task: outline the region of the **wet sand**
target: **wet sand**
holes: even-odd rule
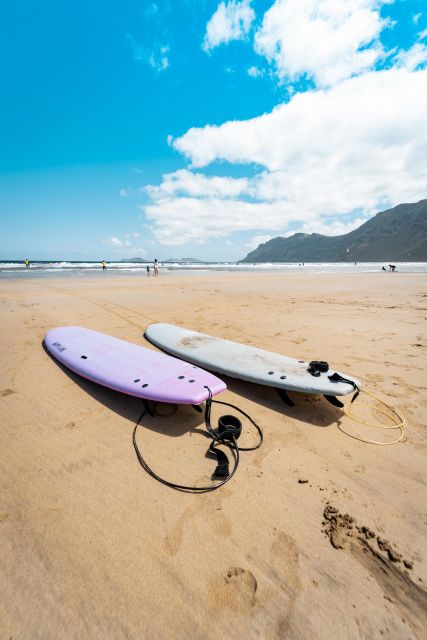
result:
[[[287,638],[296,640],[342,638],[424,638],[427,626],[426,474],[426,348],[427,288],[424,274],[383,273],[359,275],[292,274],[240,274],[178,275],[166,278],[101,278],[0,280],[1,357],[0,384],[1,429],[0,550],[0,637],[18,639],[96,638],[156,640],[160,638]],[[42,341],[48,328],[67,324],[84,326],[144,345],[144,328],[152,321],[168,322],[308,360],[319,359],[362,380],[366,388],[403,413],[407,421],[404,441],[394,446],[368,445],[346,436],[340,429],[391,442],[399,433],[359,427],[323,398],[290,393],[296,407],[285,406],[272,389],[229,379],[222,399],[240,406],[263,427],[265,440],[259,451],[242,453],[238,474],[222,489],[202,496],[178,493],[154,481],[138,464],[132,444],[132,430],[141,410],[141,401],[100,387],[67,373],[43,350]],[[208,441],[197,432],[204,428],[202,415],[182,406],[173,417],[148,419],[137,440],[151,466],[169,479],[185,483],[207,482],[215,464],[205,456]],[[249,444],[254,436],[247,428],[242,437]]]

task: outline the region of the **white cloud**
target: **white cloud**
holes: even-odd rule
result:
[[[304,202],[308,193],[319,186],[308,181],[318,178],[334,193],[343,191],[342,179],[347,184],[355,177],[363,182],[358,188],[376,195],[398,192],[406,185],[405,191],[417,191],[425,179],[427,142],[427,129],[424,125],[427,108],[427,70],[412,72],[405,69],[393,69],[386,71],[369,73],[346,81],[331,89],[295,94],[289,102],[278,106],[270,113],[249,120],[227,122],[220,126],[209,126],[199,129],[192,128],[180,138],[174,140],[174,147],[189,158],[195,167],[202,167],[220,159],[233,163],[254,163],[266,167],[269,172],[285,172],[275,189],[281,189],[286,194],[291,186],[292,200],[299,193]],[[274,175],[267,179],[274,180]]]
[[[163,176],[163,181],[160,186],[147,186],[145,190],[153,200],[159,200],[176,195],[185,195],[197,197],[208,197],[229,198],[236,197],[248,191],[248,178],[236,179],[227,177],[207,176],[200,173],[196,173],[183,169]]]
[[[427,128],[425,124],[427,99],[427,47],[420,42],[427,32],[420,32],[414,45],[405,51],[384,51],[379,41],[380,32],[388,23],[380,17],[381,6],[390,0],[276,0],[266,13],[255,38],[255,49],[273,64],[280,80],[310,76],[317,88],[297,93],[288,92],[289,99],[268,113],[245,121],[229,121],[221,125],[190,129],[179,138],[168,137],[168,143],[190,161],[188,168],[164,175],[160,185],[149,185],[143,189],[150,201],[142,207],[156,241],[166,245],[177,245],[190,242],[202,243],[211,238],[225,238],[234,232],[250,231],[255,234],[246,246],[252,248],[276,235],[289,235],[295,232],[341,235],[356,229],[378,210],[404,202],[412,202],[427,197]],[[208,24],[204,45],[207,51],[223,42],[243,37],[248,33],[254,16],[249,2],[221,2]],[[201,169],[216,161],[251,166],[246,177],[204,175]],[[391,68],[373,71],[375,64],[386,55]],[[246,23],[235,16],[244,8],[252,12]],[[254,65],[247,71],[253,78],[265,73]]]
[[[305,74],[314,79],[317,85],[325,87],[333,85],[351,76],[370,69],[384,53],[378,36],[388,22],[380,17],[380,7],[389,0],[277,0],[264,15],[262,24],[255,36],[255,50],[274,64],[279,79],[287,78],[293,80]]]
[[[118,194],[122,197],[136,197],[141,195],[144,193],[144,189],[140,187],[134,187],[128,186],[128,187],[120,189]]]
[[[132,249],[131,253],[136,255],[134,256],[137,257],[146,256],[147,254],[146,250],[142,247],[132,247]]]
[[[127,238],[131,237],[134,238],[138,238],[140,234],[137,231],[132,233],[126,234],[126,239],[121,239],[115,236],[113,236],[105,240],[103,240],[104,244],[109,245],[115,252],[119,252],[126,255],[145,256],[146,252],[144,248],[135,246],[132,241]]]
[[[258,67],[254,66],[251,66],[247,71],[248,75],[255,78],[263,75],[263,71],[261,71]]]
[[[394,60],[395,64],[400,67],[411,70],[414,70],[426,64],[427,62],[427,46],[419,42],[414,44],[411,48],[405,51],[399,51]],[[427,29],[426,34],[427,36]]]
[[[210,198],[171,197],[159,200],[143,208],[146,216],[153,224],[153,232],[157,240],[163,245],[177,245],[189,242],[203,242],[209,238],[225,237],[234,231],[241,231],[267,229],[275,229],[280,232],[290,222],[301,219],[300,213],[287,202],[278,201],[273,203],[265,202],[254,203],[241,200]]]
[[[427,28],[417,34],[419,40],[426,39],[427,37]]]
[[[208,22],[206,27],[206,31],[202,47],[207,52],[223,43],[227,43],[233,40],[243,40],[247,35],[256,14],[251,7],[251,0],[231,0],[228,2],[220,2],[217,9]]]
[[[349,233],[360,226],[368,220],[367,216],[362,218],[358,218],[350,222],[345,223],[339,220],[326,221],[319,219],[304,224],[292,233],[299,232],[309,234],[316,233],[331,236],[343,235]]]
[[[155,236],[161,243],[176,244],[211,237],[223,237],[235,231],[249,230],[286,233],[290,225],[303,231],[336,234],[346,233],[359,224],[359,220],[344,223],[339,218],[360,209],[363,221],[377,209],[427,197],[427,129],[424,125],[427,108],[427,69],[414,72],[404,68],[394,68],[349,79],[330,89],[295,94],[288,103],[280,105],[271,112],[250,120],[227,122],[220,126],[192,129],[172,143],[174,147],[189,158],[194,167],[202,167],[216,161],[261,165],[265,169],[252,177],[238,178],[211,176],[185,169],[164,176],[161,185],[145,188],[152,202],[143,208],[152,224]]]
[[[152,50],[148,58],[148,62],[152,68],[159,72],[166,70],[169,66],[168,54],[170,50],[170,47],[166,45],[162,45]]]
[[[252,250],[256,248],[261,244],[263,244],[269,241],[274,236],[268,235],[256,235],[251,238],[245,245],[248,249]]]
[[[417,13],[412,16],[413,23],[416,25],[417,25],[419,20],[422,16],[422,13]]]
[[[114,237],[111,237],[107,240],[105,242],[114,248],[121,248],[130,247],[132,243],[128,240],[122,240],[118,238],[113,236]]]
[[[138,62],[148,63],[152,68],[158,72],[166,70],[169,66],[168,54],[171,48],[166,44],[155,43],[149,48],[148,48],[136,41],[130,33],[126,33],[126,37],[132,49],[134,60]]]

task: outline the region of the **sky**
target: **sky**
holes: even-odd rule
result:
[[[168,0],[74,1],[70,3],[21,1],[4,3],[0,28],[0,224],[0,259],[116,260],[140,256],[149,260],[183,257],[235,261],[269,238],[301,232],[340,235],[355,229],[381,209],[427,198],[427,0]]]

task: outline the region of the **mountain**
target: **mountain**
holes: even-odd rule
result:
[[[122,263],[146,263],[148,259],[144,259],[139,257],[135,257],[133,258],[124,258],[119,261]]]
[[[269,262],[340,262],[361,261],[366,262],[409,261],[427,261],[427,198],[413,204],[403,204],[379,213],[355,230],[347,234],[339,236],[327,236],[319,234],[309,234],[297,233],[287,238],[277,237],[259,246],[248,254],[240,263]]]

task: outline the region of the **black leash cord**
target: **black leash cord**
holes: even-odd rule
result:
[[[237,411],[248,419],[258,432],[259,436],[259,442],[255,446],[251,447],[237,447],[235,441],[230,443],[230,448],[236,448],[240,451],[251,451],[255,450],[259,448],[263,442],[263,433],[261,429],[250,416],[241,409],[232,404],[221,401],[216,400],[212,400],[212,396],[207,400],[212,404],[219,404],[230,407]],[[207,418],[210,427],[210,409]],[[213,433],[212,426],[211,428]]]
[[[209,448],[211,450],[217,443],[228,447],[231,451],[234,462],[233,468],[227,477],[215,484],[201,487],[181,485],[167,480],[155,473],[145,460],[141,453],[136,441],[136,433],[139,426],[142,426],[141,421],[147,412],[145,408],[136,422],[133,432],[133,444],[136,454],[138,460],[143,469],[156,480],[165,485],[176,490],[189,493],[201,493],[213,491],[221,487],[232,478],[237,470],[240,458],[239,451],[251,451],[260,447],[263,441],[263,434],[261,429],[248,414],[234,405],[224,402],[212,400],[212,396],[209,389],[210,394],[206,403],[205,420],[208,431],[207,435],[211,437],[212,441]],[[210,421],[211,403],[221,404],[233,408],[247,418],[257,430],[260,437],[259,441],[254,447],[239,447],[233,434],[226,432],[220,435],[216,435],[211,426]],[[224,442],[224,435],[228,435],[228,440]]]

